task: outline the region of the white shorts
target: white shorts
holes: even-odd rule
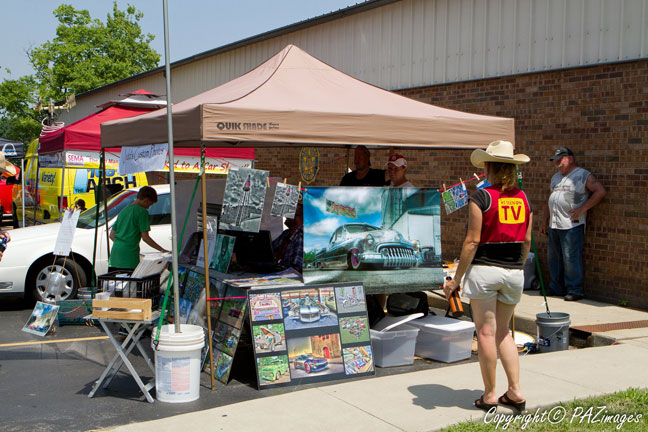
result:
[[[462,281],[462,287],[463,295],[470,299],[483,300],[492,298],[496,296],[498,301],[507,304],[516,304],[520,302],[522,292],[524,283],[524,274],[522,269],[509,269],[495,266],[477,265],[471,265],[468,269]]]

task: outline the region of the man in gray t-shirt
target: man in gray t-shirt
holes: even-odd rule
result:
[[[582,284],[583,274],[582,253],[586,216],[586,212],[600,202],[606,193],[605,189],[589,171],[576,166],[574,154],[568,147],[560,147],[550,159],[555,162],[558,172],[553,175],[550,185],[551,192],[545,212],[544,224],[541,228],[542,233],[548,234],[548,258],[551,276],[550,289],[556,295],[564,296],[565,301],[575,301],[583,298],[583,289]]]

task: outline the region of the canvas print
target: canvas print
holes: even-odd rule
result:
[[[258,358],[256,359],[257,367],[257,372],[259,380],[259,386],[265,386],[271,384],[276,384],[289,383],[291,379],[289,372],[289,365],[288,358],[285,354],[278,356],[274,356]]]
[[[220,313],[220,321],[224,322],[238,329],[242,328],[242,324],[245,313],[247,301],[247,294],[245,290],[241,288],[230,286],[228,286]]]
[[[211,259],[210,268],[222,273],[227,273],[230,264],[235,242],[235,237],[226,235],[218,234],[216,240]]]
[[[316,283],[347,282],[362,280],[367,293],[371,293],[373,287],[391,286],[392,290],[411,291],[415,287],[427,287],[443,283],[441,252],[440,192],[431,188],[378,188],[356,187],[311,187],[304,194],[304,282],[308,284]]]
[[[57,317],[59,306],[38,301],[35,306],[33,312],[22,330],[29,333],[35,334],[39,336],[44,336],[48,333]]]
[[[213,349],[224,352],[230,356],[233,357],[240,338],[240,330],[222,322],[218,322],[213,331]]]
[[[217,352],[218,356],[214,355],[215,371],[215,378],[222,383],[227,384],[231,370],[232,362],[233,358],[227,354],[221,352]]]
[[[233,167],[229,169],[223,200],[223,206],[219,228],[223,230],[229,230],[253,232],[258,232],[262,216],[266,193],[269,172],[265,171],[239,167]]]
[[[311,383],[358,377],[375,373],[362,283],[356,283],[277,287],[248,290],[249,304],[259,303],[264,306],[268,299],[280,298],[283,323],[278,320],[252,320],[253,310],[251,305],[250,310],[251,331],[260,389],[290,384]],[[345,299],[347,312],[341,316],[336,315]]]
[[[207,216],[207,223],[206,225],[208,250],[209,254],[210,263],[214,256],[214,252],[216,245],[217,234],[218,224],[218,218],[215,216]],[[196,261],[196,265],[200,267],[205,267],[205,247],[203,239],[201,239],[198,253]]]
[[[277,273],[257,276],[255,277],[239,279],[226,279],[225,282],[229,285],[250,288],[260,288],[266,286],[285,286],[302,285],[302,275],[293,269],[288,269]]]
[[[360,346],[343,349],[343,353],[345,373],[348,375],[359,374],[370,372],[374,370],[374,365],[371,347],[371,345],[363,345],[365,346]]]
[[[203,347],[201,351],[201,366],[200,370],[203,371],[207,362],[207,359],[209,355],[209,344],[206,342],[203,346]],[[208,334],[208,329],[204,328],[203,327],[205,338],[205,340],[207,340]],[[212,329],[212,337],[214,333]]]
[[[449,214],[464,207],[468,204],[468,193],[465,184],[461,183],[450,188],[442,192],[446,213]]]
[[[294,218],[296,208],[298,203],[300,192],[298,186],[292,185],[288,185],[281,183],[277,183],[271,210],[271,215],[273,216],[289,218]]]
[[[324,296],[330,291],[321,292],[319,288],[287,290],[282,292],[282,306],[284,318],[285,330],[292,330],[331,326],[338,326],[337,313],[326,305]]]
[[[205,286],[204,274],[199,273],[192,270],[188,272],[183,288],[184,288],[182,298],[188,301],[193,305],[195,305],[200,297],[201,293]]]
[[[348,285],[335,288],[335,292],[338,310],[340,314],[345,313],[363,312],[366,311],[366,301],[363,286],[361,285]]]
[[[250,294],[249,296],[251,316],[251,321],[264,321],[279,320],[283,318],[282,313],[282,308],[281,297],[279,293],[264,293],[260,294]]]
[[[288,339],[288,352],[290,364],[290,374],[292,379],[298,379],[324,375],[343,373],[344,369],[342,355],[342,350],[340,342],[340,337],[338,333],[331,334],[301,337],[292,338]]]
[[[187,323],[192,307],[192,303],[189,301],[185,299],[180,299],[179,301],[179,305],[180,323],[185,324]]]
[[[364,316],[360,316],[340,318],[339,322],[341,339],[343,344],[350,344],[360,342],[370,342],[369,324],[366,315]]]
[[[449,190],[447,190],[442,192],[442,196],[446,213],[446,214],[450,214],[454,212],[456,210],[455,206],[455,202],[451,193]]]
[[[257,325],[253,326],[253,336],[255,353],[268,353],[273,352],[286,351],[286,339],[284,327],[283,323],[268,323],[270,324]]]

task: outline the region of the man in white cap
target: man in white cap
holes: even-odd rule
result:
[[[7,161],[3,152],[0,151],[0,175],[9,177],[17,175],[17,170],[15,166]],[[3,232],[0,228],[0,261],[2,260],[3,252],[6,244],[11,240],[9,233]]]
[[[415,187],[411,182],[407,180],[406,176],[407,170],[407,161],[404,156],[398,154],[394,154],[390,156],[388,161],[385,165],[387,169],[387,172],[391,181],[391,187],[401,187],[399,188]]]
[[[559,147],[549,160],[555,163],[557,170],[550,182],[551,193],[545,211],[545,219],[540,231],[548,236],[548,259],[550,270],[550,289],[554,295],[564,296],[564,301],[577,301],[583,298],[583,271],[582,254],[586,216],[586,212],[600,202],[606,194],[606,190],[589,171],[576,166],[575,157],[573,151],[566,147]]]

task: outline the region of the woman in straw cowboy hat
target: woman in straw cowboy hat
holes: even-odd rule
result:
[[[486,150],[476,149],[471,155],[471,162],[474,166],[485,169],[486,176],[491,185],[474,193],[470,198],[468,231],[462,250],[454,279],[447,282],[444,291],[447,298],[457,289],[463,289],[464,296],[470,299],[473,316],[478,336],[478,356],[484,384],[484,394],[474,403],[476,407],[486,410],[494,409],[498,403],[522,411],[526,407],[519,383],[519,362],[517,349],[508,328],[515,306],[520,300],[523,287],[523,265],[529,252],[532,224],[532,210],[525,193],[516,186],[516,166],[530,161],[527,155],[513,153],[513,145],[507,141],[494,141],[489,144]],[[497,355],[498,351],[508,380],[508,390],[498,399],[495,391]]]

